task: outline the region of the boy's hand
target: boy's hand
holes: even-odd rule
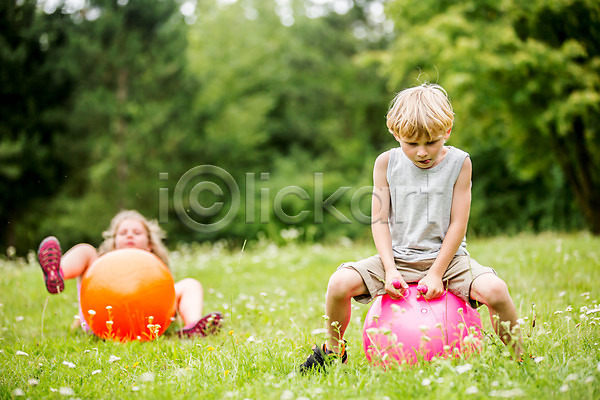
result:
[[[391,298],[396,299],[400,298],[404,296],[408,288],[408,284],[404,280],[401,274],[397,271],[391,272],[393,273],[386,274],[385,288],[386,292]],[[395,288],[394,283],[396,286]]]
[[[427,292],[423,294],[425,298],[429,300],[434,299],[441,296],[444,292],[444,288],[442,280],[437,278],[432,277],[427,275],[417,283],[420,285],[424,285],[428,288]]]

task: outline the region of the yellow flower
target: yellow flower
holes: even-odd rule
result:
[[[229,370],[225,370],[224,372],[224,376],[227,376],[228,375],[230,371]]]
[[[208,351],[212,351],[216,349],[215,348],[211,346],[210,345],[207,349]]]
[[[233,335],[234,331],[232,330],[230,330],[229,333],[229,335]]]

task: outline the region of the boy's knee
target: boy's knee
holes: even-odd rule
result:
[[[507,284],[501,279],[496,276],[491,276],[486,278],[482,285],[478,285],[477,291],[478,297],[486,304],[493,307],[507,303],[512,301],[509,292]]]
[[[327,296],[338,298],[351,296],[356,292],[361,289],[364,285],[362,278],[356,270],[349,268],[341,268],[334,273],[330,278],[327,290]]]

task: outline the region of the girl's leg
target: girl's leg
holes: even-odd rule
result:
[[[71,279],[81,277],[89,267],[98,257],[96,249],[91,245],[83,243],[84,244],[79,244],[70,249],[61,259],[60,265],[64,279]]]
[[[326,297],[326,314],[329,319],[326,324],[329,335],[327,342],[328,349],[337,353],[341,351],[339,343],[343,338],[346,329],[350,321],[351,315],[351,299],[356,296],[369,292],[360,274],[355,270],[351,268],[341,268],[332,275],[329,281]]]
[[[176,308],[184,323],[184,328],[179,331],[178,334],[185,337],[204,336],[208,334],[218,332],[223,318],[222,314],[218,312],[213,312],[202,317],[203,299],[203,290],[201,284],[196,280],[191,278],[187,278],[180,281],[175,284],[176,300]]]
[[[51,236],[44,239],[40,244],[38,251],[38,259],[43,272],[46,285],[48,292],[53,293],[61,293],[64,289],[64,280],[82,276],[85,271],[97,257],[97,253],[94,247],[88,244],[81,244],[74,247],[61,257],[61,250],[59,242],[57,238]]]
[[[60,265],[64,278],[69,279],[77,278],[77,288],[79,308],[79,320],[74,320],[71,327],[73,329],[80,327],[87,333],[91,333],[91,330],[87,324],[84,324],[85,320],[83,312],[81,308],[81,285],[82,277],[85,272],[93,263],[98,257],[96,249],[91,245],[83,243],[74,246],[62,257]]]
[[[176,308],[186,326],[197,322],[202,318],[203,300],[203,289],[200,282],[192,278],[186,278],[174,284],[175,285],[176,301]]]
[[[489,273],[478,276],[472,283],[470,297],[475,300],[484,304],[488,307],[493,327],[500,339],[518,355],[523,354],[523,345],[521,333],[517,319],[517,313],[506,283],[496,275]]]

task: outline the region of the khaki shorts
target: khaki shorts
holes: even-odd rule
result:
[[[472,282],[479,276],[488,273],[497,275],[494,269],[481,265],[467,255],[453,257],[442,279],[446,289],[463,300],[469,302],[475,308],[481,305],[470,298],[470,290]],[[371,302],[375,297],[386,293],[384,285],[385,273],[379,254],[359,261],[344,263],[337,268],[352,268],[360,274],[369,292],[353,298],[357,301],[364,304]],[[399,259],[395,259],[397,270],[401,272],[404,280],[408,283],[416,283],[426,276],[435,259],[431,259],[415,262],[406,262]]]

